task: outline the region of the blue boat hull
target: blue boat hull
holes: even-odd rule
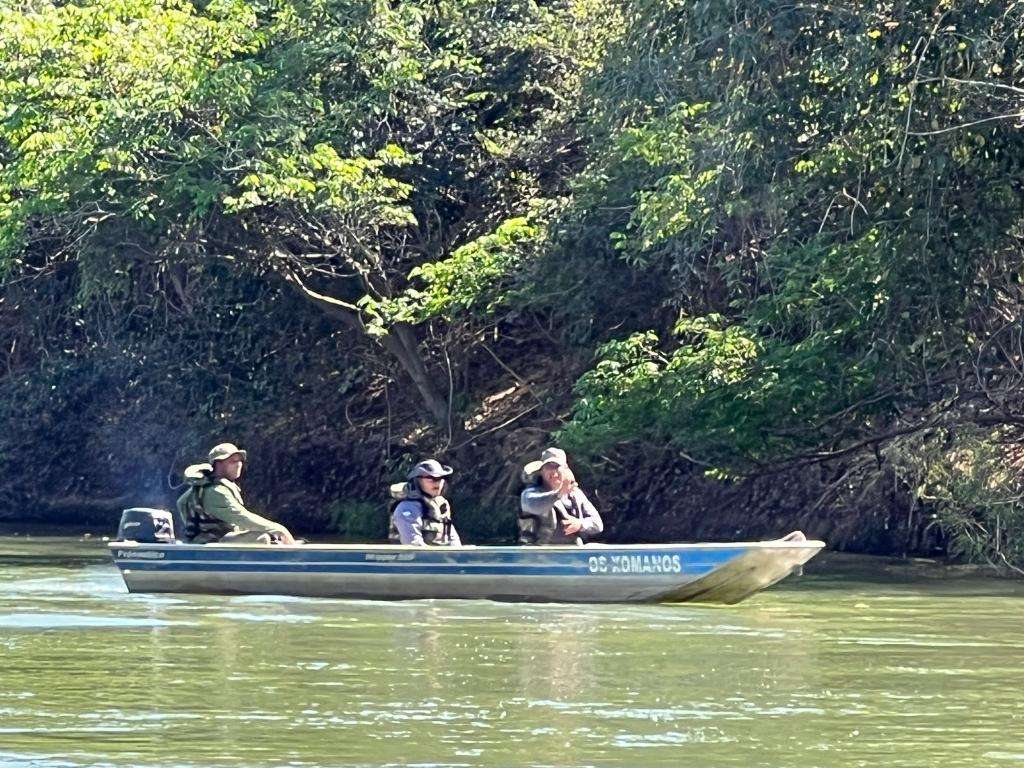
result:
[[[701,602],[734,603],[784,578],[825,547],[821,541],[736,543],[732,544],[676,544],[662,545],[420,548],[389,545],[305,545],[299,546],[147,544],[115,541],[108,546],[130,592],[169,592],[229,594],[278,594],[314,597],[380,599],[484,599],[510,601],[600,603],[633,602]]]

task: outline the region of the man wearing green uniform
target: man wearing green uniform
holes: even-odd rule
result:
[[[191,543],[207,543],[215,541],[226,543],[272,543],[295,544],[295,539],[285,527],[248,510],[243,502],[238,482],[246,457],[246,452],[229,443],[221,443],[209,451],[209,463],[189,466],[185,471],[185,481],[191,486],[177,501],[178,516],[184,524],[184,538]]]

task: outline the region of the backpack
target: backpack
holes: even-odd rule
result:
[[[388,520],[388,544],[401,544],[400,536],[394,521],[394,513],[398,506],[404,501],[420,501],[415,498],[406,499],[410,487],[406,481],[389,485],[389,494],[391,498],[387,508]]]
[[[203,493],[213,482],[211,464],[190,465],[184,472],[185,482],[189,486],[176,501],[177,525],[183,539],[188,542],[199,540],[197,543],[217,540],[231,531],[231,527],[222,521],[205,513],[202,502]]]

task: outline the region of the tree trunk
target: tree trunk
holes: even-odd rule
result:
[[[447,432],[450,438],[464,434],[463,421],[453,412],[450,400],[436,384],[426,368],[413,327],[405,322],[393,325],[380,342],[409,375],[433,421]],[[362,321],[360,310],[353,304],[310,290],[294,273],[289,276],[289,282],[300,290],[301,294],[329,316],[338,320],[348,327],[358,332],[365,340],[370,338]]]
[[[453,420],[454,416],[449,398],[442,392],[428,372],[418,348],[418,341],[412,327],[405,323],[398,323],[391,327],[388,333],[382,340],[384,347],[394,356],[409,375],[417,389],[424,404],[436,423],[446,429],[449,435],[453,434]]]

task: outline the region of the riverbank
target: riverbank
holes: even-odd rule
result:
[[[863,554],[901,556],[942,556],[947,543],[942,527],[921,510],[909,514],[903,509],[908,499],[875,489],[860,498],[869,510],[823,503],[843,470],[824,466],[745,479],[724,480],[710,478],[693,466],[681,467],[657,457],[637,457],[633,472],[609,472],[590,464],[574,464],[578,481],[601,511],[605,524],[605,542],[636,543],[759,540],[776,538],[798,529],[838,550]],[[390,504],[387,488],[404,474],[370,463],[355,472],[342,472],[342,467],[321,463],[314,466],[282,465],[280,457],[259,446],[251,449],[242,484],[248,506],[287,525],[296,535],[320,540],[363,541],[385,538]],[[507,435],[497,440],[485,440],[459,462],[447,494],[452,502],[457,527],[465,540],[481,544],[510,544],[516,540],[516,516],[519,504],[521,461],[508,457]],[[0,530],[10,533],[43,531],[115,535],[122,509],[131,505],[172,509],[180,489],[139,488],[139,492],[110,499],[60,500],[59,504],[24,503],[15,509],[0,510]],[[332,486],[342,475],[352,495],[336,498]],[[530,456],[526,449],[514,455]]]

